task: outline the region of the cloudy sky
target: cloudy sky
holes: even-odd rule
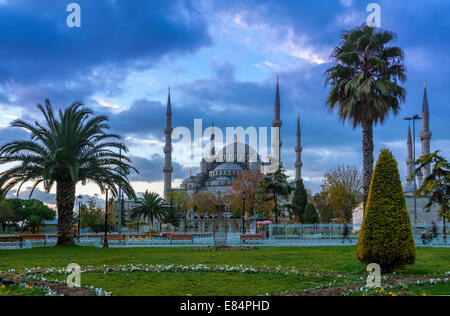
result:
[[[361,131],[338,121],[335,114],[328,112],[324,105],[327,92],[323,74],[333,48],[339,41],[342,31],[364,23],[368,15],[366,8],[371,1],[331,0],[302,1],[284,0],[174,1],[80,0],[82,28],[68,28],[66,6],[72,1],[36,0],[0,0],[0,143],[28,137],[25,132],[7,127],[13,119],[40,120],[35,106],[48,97],[56,108],[64,108],[74,101],[82,101],[97,113],[109,115],[112,130],[123,135],[135,165],[142,173],[132,176],[134,188],[139,192],[149,189],[162,193],[163,132],[167,87],[171,86],[175,126],[185,126],[192,129],[194,118],[202,118],[206,126],[214,119],[216,126],[270,127],[273,115],[276,74],[280,76],[283,148],[282,154],[285,166],[293,176],[296,119],[299,112],[301,119],[303,148],[303,175],[308,187],[317,192],[324,172],[337,165],[348,164],[362,167]],[[398,1],[380,1],[382,27],[398,34],[396,44],[405,50],[408,80],[405,86],[408,96],[400,114],[375,129],[376,156],[381,148],[389,148],[395,153],[403,179],[405,174],[407,124],[403,117],[421,112],[424,79],[427,83],[431,115],[432,150],[441,149],[448,158],[450,153],[449,125],[450,113],[449,105],[450,43],[447,39],[450,31],[450,2],[446,0],[402,0]],[[189,168],[199,165],[178,158],[175,162],[174,187],[189,174]],[[78,188],[78,193],[93,195],[97,191],[90,185]],[[54,201],[54,195],[48,195],[47,200]],[[40,191],[39,198],[47,199]]]

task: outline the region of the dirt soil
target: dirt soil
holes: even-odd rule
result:
[[[95,291],[87,288],[82,287],[78,288],[74,287],[70,287],[63,283],[49,282],[44,281],[23,279],[17,278],[19,276],[25,274],[25,272],[18,272],[14,273],[6,273],[0,274],[0,282],[8,280],[9,282],[13,282],[15,284],[25,284],[29,286],[36,287],[45,287],[49,288],[60,295],[69,296],[96,296]],[[43,273],[45,271],[36,271],[33,273],[39,274],[39,272]]]

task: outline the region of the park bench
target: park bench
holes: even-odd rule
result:
[[[26,235],[21,235],[21,236],[23,239],[23,241],[31,241],[29,242],[36,241],[42,241],[44,244],[45,247],[47,243],[47,239],[46,235],[28,235],[24,234]]]
[[[23,240],[22,236],[0,236],[0,242],[22,242]]]
[[[46,236],[44,235],[21,235],[24,241],[44,241],[46,240]]]
[[[189,240],[193,242],[193,235],[183,234],[171,234],[170,237],[171,245],[172,243],[172,241],[183,240]]]
[[[125,236],[121,234],[113,234],[109,235],[108,233],[107,237],[108,241],[123,241],[125,240]],[[101,238],[104,239],[104,235],[102,235]]]
[[[24,247],[23,246],[23,240],[22,236],[0,236],[0,242],[3,243],[19,243],[20,248]]]
[[[247,235],[243,234],[245,235],[240,235],[240,238],[241,242],[245,243],[249,241],[257,241],[262,240],[266,237],[262,234],[249,234]]]

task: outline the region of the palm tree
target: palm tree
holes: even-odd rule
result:
[[[142,198],[138,198],[136,202],[136,206],[130,210],[130,214],[131,218],[136,219],[134,220],[146,219],[150,222],[151,228],[153,226],[154,219],[161,219],[167,206],[167,205],[164,199],[160,197],[157,193],[147,191],[144,194]]]
[[[406,79],[406,69],[403,63],[404,55],[400,48],[393,46],[385,46],[396,38],[396,34],[364,25],[343,33],[341,42],[334,50],[331,56],[333,65],[325,71],[326,84],[331,86],[326,102],[331,112],[337,108],[339,119],[343,121],[350,121],[354,128],[361,126],[363,130],[363,173],[364,207],[366,202],[369,191],[374,159],[373,124],[383,124],[390,113],[397,114],[400,108],[400,103],[405,101],[406,91],[397,82],[405,83]]]
[[[93,112],[80,103],[75,103],[63,111],[59,110],[59,116],[55,117],[54,111],[48,99],[44,106],[37,104],[45,119],[45,125],[35,121],[34,125],[18,119],[10,124],[14,127],[23,128],[30,132],[30,141],[17,141],[7,144],[0,148],[0,164],[11,163],[20,163],[0,173],[0,187],[6,192],[18,185],[17,195],[24,183],[33,182],[30,198],[38,185],[42,184],[47,194],[56,183],[56,196],[58,216],[58,238],[57,245],[62,246],[73,245],[73,212],[76,184],[80,181],[83,185],[89,182],[94,182],[103,193],[108,186],[113,195],[117,194],[116,186],[120,186],[129,197],[134,197],[135,193],[130,184],[127,177],[131,170],[136,170],[129,165],[130,159],[113,151],[121,149],[124,153],[128,149],[120,142],[114,142],[121,136],[105,133],[109,128],[107,116],[93,116]]]
[[[416,162],[417,167],[415,171],[417,173],[427,166],[433,165],[430,175],[425,178],[423,183],[417,192],[417,196],[424,195],[429,196],[429,200],[425,207],[425,208],[429,212],[433,204],[437,204],[441,206],[440,215],[443,219],[443,233],[444,241],[446,238],[446,224],[445,220],[449,213],[449,208],[448,197],[450,194],[450,163],[443,157],[439,155],[440,150],[436,152],[421,156]]]

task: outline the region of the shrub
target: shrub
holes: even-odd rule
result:
[[[382,150],[377,162],[372,176],[369,194],[363,221],[359,237],[357,248],[357,258],[364,264],[376,263],[380,265],[383,272],[391,272],[395,267],[407,264],[414,264],[416,253],[409,214],[406,208],[405,198],[396,161],[390,151],[386,150]]]
[[[299,217],[299,218],[301,222],[305,222],[304,215],[305,215],[306,207],[308,203],[308,199],[307,192],[304,186],[303,180],[301,179],[296,181],[296,185],[293,196],[292,202],[294,214]]]
[[[319,216],[313,203],[308,203],[305,210],[304,217],[304,223],[309,224],[313,224],[318,222],[319,220]]]

